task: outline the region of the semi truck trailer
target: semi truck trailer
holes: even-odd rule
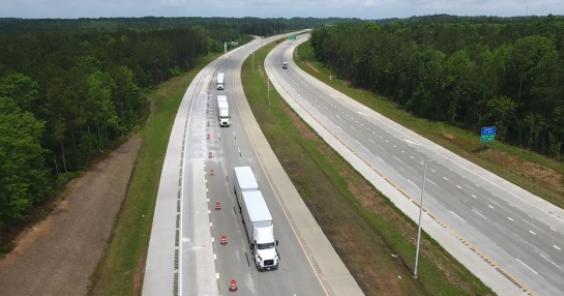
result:
[[[218,113],[218,119],[220,127],[226,127],[230,126],[230,117],[231,119],[230,113],[229,106],[226,95],[218,95],[217,97]]]
[[[250,167],[234,167],[234,178],[235,182],[234,189],[243,225],[244,225],[250,248],[252,252],[255,264],[258,270],[270,270],[277,269],[279,264],[279,257],[276,249],[278,242],[274,236],[274,227],[271,215],[263,196],[259,189],[254,175]]]
[[[217,74],[216,85],[216,89],[219,90],[224,90],[224,73],[219,73]]]

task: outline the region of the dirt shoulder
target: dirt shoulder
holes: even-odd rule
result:
[[[13,251],[0,260],[0,285],[3,295],[86,295],[88,290],[89,278],[103,254],[112,231],[113,224],[122,203],[141,143],[140,136],[134,136],[102,160],[96,163],[80,177],[69,183],[61,194],[62,198],[57,204],[54,210],[47,218],[32,226],[18,237]]]

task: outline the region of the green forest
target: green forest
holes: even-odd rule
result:
[[[458,18],[447,16],[435,16],[399,21],[388,20],[377,23],[343,24],[316,29],[312,32],[311,44],[317,59],[330,67],[341,77],[356,86],[371,90],[384,96],[415,115],[432,120],[448,122],[475,132],[479,136],[481,127],[492,125],[497,126],[497,139],[559,159],[563,157],[564,125],[564,18],[556,16],[506,19],[498,18]]]
[[[17,230],[29,220],[32,210],[50,200],[68,180],[87,167],[98,155],[116,146],[147,114],[149,105],[143,91],[193,67],[197,59],[209,53],[222,51],[224,41],[237,41],[242,43],[251,39],[249,34],[268,35],[284,31],[311,26],[312,20],[304,19],[296,23],[284,19],[180,18],[126,18],[122,19],[35,20],[13,19],[0,19],[0,246],[4,245]]]

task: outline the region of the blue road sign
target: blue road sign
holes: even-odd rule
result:
[[[482,127],[481,132],[481,142],[483,143],[494,142],[496,133],[496,127],[494,126],[490,126],[488,127]]]

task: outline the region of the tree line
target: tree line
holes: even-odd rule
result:
[[[313,30],[311,42],[316,58],[333,68],[343,78],[349,80],[352,84],[378,92],[407,110],[419,116],[433,120],[447,121],[479,133],[481,126],[496,125],[498,139],[558,158],[562,158],[564,135],[564,17],[550,17],[504,21],[497,18],[495,23],[482,23],[466,21],[433,22],[398,22],[382,24],[366,23],[339,25]]]
[[[186,69],[193,67],[197,58],[208,53],[213,42],[222,42],[211,38],[209,32],[200,27],[145,31],[139,30],[126,30],[109,32],[83,31],[36,32],[0,35],[0,245],[4,243],[5,233],[26,220],[31,210],[49,199],[60,185],[67,181],[69,177],[88,166],[91,160],[102,151],[111,148],[147,114],[148,103],[141,90],[155,85]],[[230,40],[238,36],[228,36]]]

